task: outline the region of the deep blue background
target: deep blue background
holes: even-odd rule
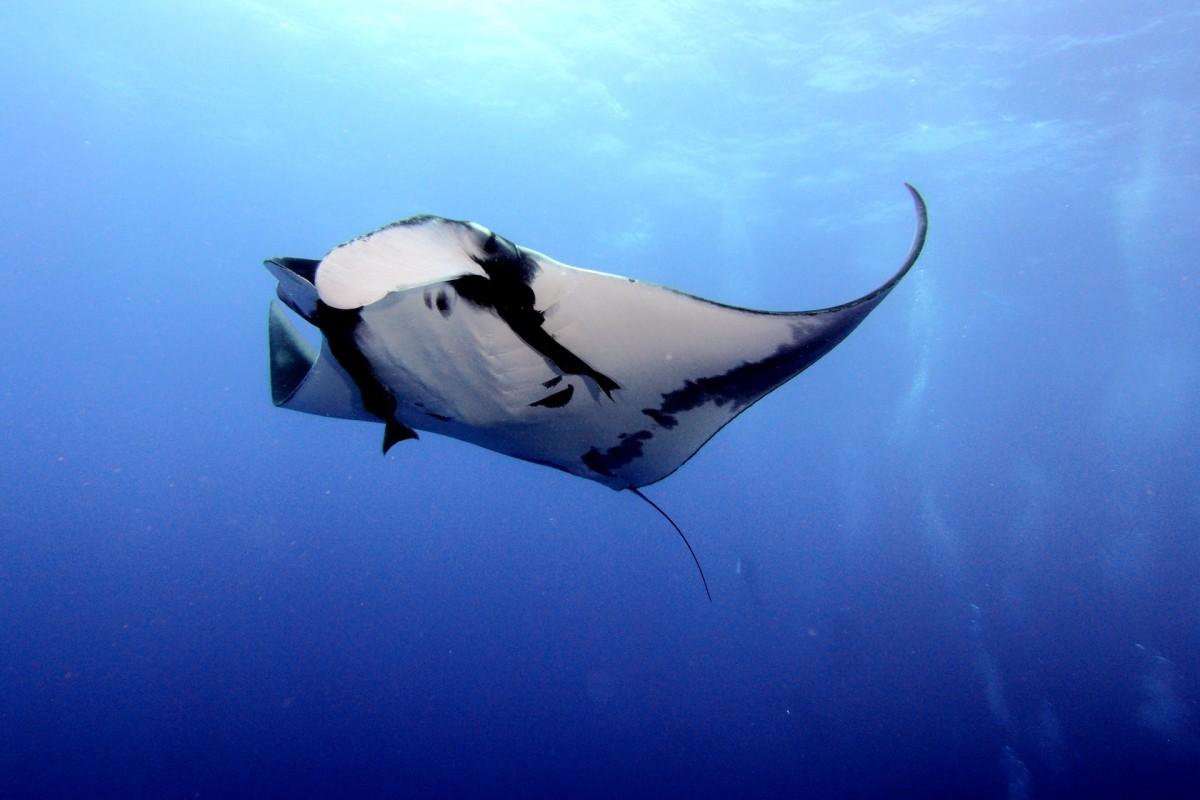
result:
[[[5,3],[0,10],[0,340],[4,345],[0,391],[0,797],[368,797],[438,795],[934,797],[1194,797],[1200,782],[1200,103],[1200,17],[1193,2],[936,3],[506,3],[130,2]],[[676,535],[635,497],[429,434],[379,458],[380,428],[275,411],[267,398],[265,315],[274,282],[259,262],[275,254],[319,257],[336,242],[418,211],[474,220],[564,261],[658,281],[725,302],[772,309],[822,308],[862,294],[889,275],[906,251],[913,223],[901,180],[927,195],[932,233],[916,272],[833,354],[727,428],[678,474],[647,491],[687,530],[713,585],[711,606]]]

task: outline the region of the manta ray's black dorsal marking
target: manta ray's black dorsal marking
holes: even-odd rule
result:
[[[380,380],[371,364],[357,345],[355,333],[362,323],[360,309],[343,310],[330,307],[318,301],[314,318],[323,333],[331,355],[357,388],[361,404],[367,411],[385,424],[382,451],[384,455],[396,444],[402,441],[419,438],[417,432],[396,417],[396,400],[391,390]],[[301,259],[287,259],[291,262],[306,261]]]

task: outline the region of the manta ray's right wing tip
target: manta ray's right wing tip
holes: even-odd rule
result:
[[[916,227],[910,248],[902,264],[886,282],[871,292],[850,302],[830,308],[800,313],[809,314],[822,314],[860,307],[863,316],[872,309],[907,275],[922,253],[928,229],[928,218],[926,205],[922,196],[916,188],[905,181],[903,184],[913,199],[916,216]]]
[[[912,197],[917,217],[917,225],[912,245],[903,265],[892,281],[893,285],[901,279],[915,263],[922,251],[925,242],[928,226],[928,218],[927,209],[924,199],[920,193],[912,184],[905,181],[904,185]]]

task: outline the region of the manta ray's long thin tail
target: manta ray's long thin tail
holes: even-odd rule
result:
[[[712,598],[703,569],[695,552],[681,529],[665,511],[641,492],[638,488],[629,487],[629,490],[648,504],[658,512],[661,516],[667,520],[680,536],[692,557],[700,577],[707,596],[710,603],[712,602]]]

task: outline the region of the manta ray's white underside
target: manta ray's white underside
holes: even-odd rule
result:
[[[478,225],[432,217],[414,217],[340,246],[319,262],[276,258],[266,263],[279,280],[279,298],[325,334],[321,353],[312,353],[278,306],[271,313],[272,386],[276,405],[312,413],[386,423],[385,448],[422,430],[448,435],[515,457],[551,466],[620,489],[641,487],[667,477],[740,412],[820,358],[854,329],[908,271],[921,251],[926,228],[924,203],[910,186],[918,214],[917,234],[904,265],[885,285],[854,302],[817,312],[771,313],[731,307],[633,279],[567,266],[539,253],[518,247]]]

